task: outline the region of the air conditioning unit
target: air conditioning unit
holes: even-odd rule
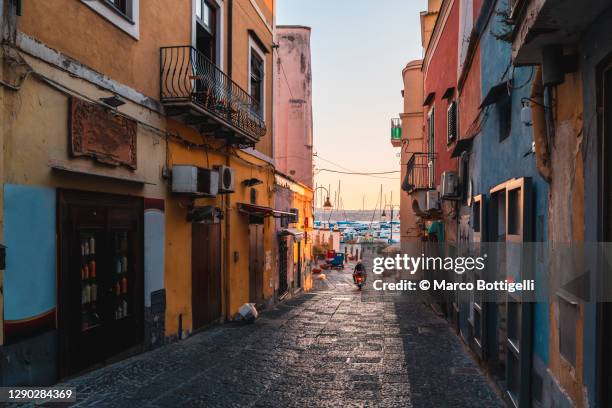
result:
[[[458,176],[456,172],[452,171],[446,171],[442,173],[441,184],[441,195],[443,199],[455,199],[459,198],[459,189]]]
[[[189,194],[202,197],[214,197],[218,194],[219,186],[219,173],[215,170],[189,165],[174,165],[172,168],[172,192],[175,193]]]
[[[230,167],[224,165],[214,166],[219,175],[219,193],[233,193],[235,190],[235,176],[234,169]]]
[[[427,211],[432,210],[436,210],[440,209],[440,205],[439,194],[437,190],[430,190],[426,191],[426,209]]]
[[[299,221],[299,209],[295,208],[290,208],[289,211],[290,212],[294,214],[295,215],[291,218],[289,220],[290,223],[298,223]]]

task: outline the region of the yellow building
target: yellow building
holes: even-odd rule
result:
[[[308,291],[312,288],[312,276],[311,272],[313,258],[312,254],[313,236],[313,189],[281,173],[276,172],[275,179],[275,194],[276,208],[295,214],[295,217],[278,219],[276,224],[278,236],[277,247],[278,281],[276,287],[279,298],[288,293],[295,294],[301,290]]]
[[[3,245],[7,245],[6,266],[2,279],[0,354],[10,364],[2,364],[2,385],[53,383],[59,378],[186,335],[215,321],[233,318],[241,305],[248,302],[264,303],[274,296],[276,277],[276,230],[273,217],[289,216],[274,209],[272,44],[275,12],[273,0],[181,0],[169,5],[159,0],[110,0],[106,1],[58,0],[51,1],[2,2],[3,39],[0,96],[2,103],[0,220]]]

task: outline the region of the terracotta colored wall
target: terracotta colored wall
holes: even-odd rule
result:
[[[249,0],[234,0],[233,5],[232,56],[232,80],[249,93],[249,59],[250,53],[248,29],[254,30],[270,52],[265,55],[265,118],[267,133],[256,146],[256,149],[269,157],[273,157],[273,143],[272,139],[273,129],[273,108],[272,104],[273,98],[273,65],[272,48],[273,38],[272,33],[269,29],[273,25],[269,19],[265,24]]]
[[[313,143],[312,110],[312,86],[310,42],[310,28],[293,26],[277,26],[276,40],[279,45],[275,58],[274,74],[277,94],[275,101],[275,158],[277,170],[312,188],[313,184],[313,172],[312,147]]]
[[[170,8],[165,0],[140,0],[140,39],[136,40],[118,28],[80,1],[72,0],[54,0],[52,1],[23,1],[22,17],[18,17],[18,30],[41,41],[48,46],[121,83],[133,88],[154,99],[159,99],[159,48],[163,46],[191,44],[191,1],[175,1]]]
[[[447,19],[436,45],[433,38],[430,47],[434,47],[429,65],[424,67],[424,97],[434,91],[436,95],[434,104],[435,108],[435,143],[437,155],[435,170],[436,183],[439,183],[441,173],[446,170],[456,170],[456,159],[451,159],[450,155],[454,144],[447,145],[447,117],[448,101],[441,97],[449,87],[457,87],[458,32],[459,8],[459,1],[454,1]],[[423,143],[423,147],[426,148],[427,122],[428,107],[424,111],[424,119],[425,129]],[[443,18],[441,13],[438,18]]]

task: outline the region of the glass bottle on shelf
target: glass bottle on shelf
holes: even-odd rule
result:
[[[127,278],[124,276],[121,280],[121,292],[122,294],[126,294],[127,292]]]
[[[95,239],[92,235],[89,240],[89,252],[91,255],[95,254]]]
[[[92,278],[96,278],[96,264],[95,260],[91,260],[90,262],[89,271],[89,276]]]

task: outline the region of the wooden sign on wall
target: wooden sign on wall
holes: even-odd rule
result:
[[[82,156],[91,157],[100,162],[115,166],[124,165],[132,169],[137,169],[137,146],[136,137],[137,125],[136,121],[116,114],[103,107],[71,96],[70,105],[70,135],[71,151],[73,156]]]

